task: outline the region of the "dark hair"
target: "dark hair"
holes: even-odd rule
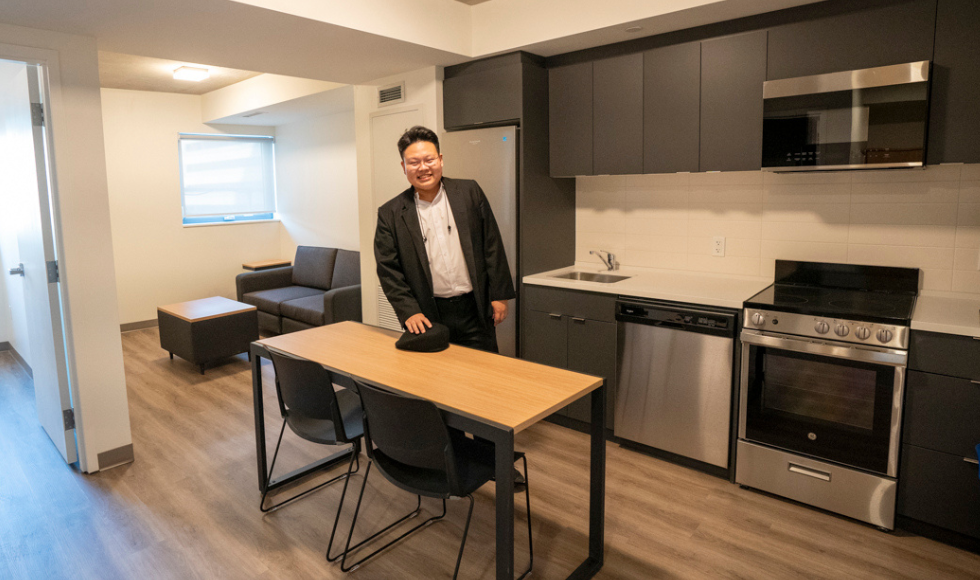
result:
[[[417,142],[429,142],[434,145],[438,154],[440,151],[439,141],[435,132],[423,126],[414,126],[404,132],[397,142],[400,157],[404,160],[404,151],[411,145]]]

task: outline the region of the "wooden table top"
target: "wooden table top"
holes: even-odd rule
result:
[[[243,269],[250,270],[258,270],[276,267],[287,266],[291,265],[291,260],[285,259],[275,259],[271,260],[267,260],[250,262],[242,264]]]
[[[421,353],[397,350],[394,345],[401,333],[348,321],[264,339],[257,342],[263,346],[314,361],[332,369],[366,379],[396,391],[430,400],[442,408],[501,427],[512,429],[517,433],[602,385],[602,378],[582,374],[455,345],[439,353]]]
[[[202,299],[158,307],[158,311],[164,312],[189,322],[194,322],[206,320],[252,310],[256,310],[255,306],[242,303],[222,297],[211,297]]]

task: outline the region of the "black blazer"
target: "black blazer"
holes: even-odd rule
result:
[[[420,312],[432,321],[439,320],[433,293],[432,277],[416,209],[414,188],[410,187],[378,209],[378,222],[375,237],[375,254],[380,284],[403,326],[408,318]],[[481,320],[489,327],[493,326],[491,301],[513,299],[516,294],[498,227],[484,192],[475,181],[442,178],[458,232]]]

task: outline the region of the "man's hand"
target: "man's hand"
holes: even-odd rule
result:
[[[508,306],[507,301],[492,301],[491,304],[493,311],[493,316],[494,326],[496,326],[503,322],[506,318],[508,313]]]
[[[423,313],[419,313],[410,317],[405,321],[405,325],[408,331],[414,334],[420,334],[425,332],[427,327],[432,329],[432,324]]]

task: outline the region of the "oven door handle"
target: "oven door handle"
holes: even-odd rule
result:
[[[778,337],[748,330],[743,330],[741,334],[741,340],[743,344],[781,349],[791,351],[873,363],[897,367],[907,367],[907,352],[903,351],[887,349],[870,349],[866,347],[854,346],[844,346],[827,342]]]

